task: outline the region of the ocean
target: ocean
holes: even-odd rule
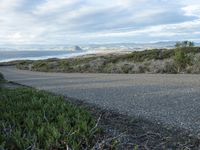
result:
[[[81,45],[81,47],[77,46],[63,45],[39,45],[35,44],[31,45],[0,45],[0,62],[6,62],[16,60],[35,60],[53,58],[66,58],[83,55],[88,54],[92,54],[100,52],[106,52],[110,51],[114,52],[129,51],[140,51],[145,49],[158,48],[173,48],[175,43],[176,42],[160,42],[156,43],[143,43],[138,44],[134,43],[124,43],[104,44],[97,44],[85,45]]]
[[[77,56],[82,55],[87,53],[85,52],[78,52],[68,51],[64,50],[66,51],[0,51],[0,62],[5,62],[17,60],[37,60],[41,59],[56,58],[67,58],[75,56]]]

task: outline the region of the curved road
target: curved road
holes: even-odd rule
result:
[[[114,110],[120,113],[130,115],[128,116],[140,117],[164,124],[168,127],[176,127],[189,130],[196,134],[200,133],[200,75],[181,75],[153,74],[96,74],[64,73],[46,73],[26,71],[18,70],[12,67],[0,67],[0,72],[2,72],[7,80],[13,81],[25,85],[49,91],[82,100],[89,103],[95,104],[103,108]]]

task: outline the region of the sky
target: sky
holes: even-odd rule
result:
[[[0,0],[0,44],[80,44],[103,43],[127,43],[136,42],[141,43],[145,42],[168,41],[173,41],[190,40],[200,42],[200,0]]]

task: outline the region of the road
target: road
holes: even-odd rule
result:
[[[18,70],[12,67],[0,67],[0,72],[3,73],[7,80],[16,82],[25,85],[52,92],[57,94],[61,94],[66,96],[75,98],[90,103],[97,105],[105,109],[114,110],[122,114],[146,119],[166,125],[168,127],[175,127],[191,131],[196,134],[200,133],[200,75],[178,74],[111,74],[67,73],[47,73],[26,71]]]

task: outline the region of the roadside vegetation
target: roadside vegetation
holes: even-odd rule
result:
[[[0,149],[8,149],[12,150],[31,149],[73,149],[77,150],[82,149],[89,149],[95,144],[95,140],[98,133],[98,128],[94,126],[96,125],[95,121],[91,115],[87,111],[82,108],[77,107],[67,102],[61,97],[52,95],[45,92],[39,91],[32,89],[26,89],[22,88],[12,89],[0,88],[0,104],[1,108],[0,129]]]
[[[4,82],[4,77],[2,73],[0,71],[0,83]]]
[[[177,42],[174,49],[154,49],[150,50],[138,51],[127,54],[116,55],[112,54],[108,55],[79,58],[61,59],[53,59],[34,61],[22,61],[17,64],[17,68],[22,69],[35,71],[52,72],[80,72],[103,73],[131,73],[129,74],[138,73],[200,73],[200,47],[194,47],[194,43],[189,41],[182,42]]]

